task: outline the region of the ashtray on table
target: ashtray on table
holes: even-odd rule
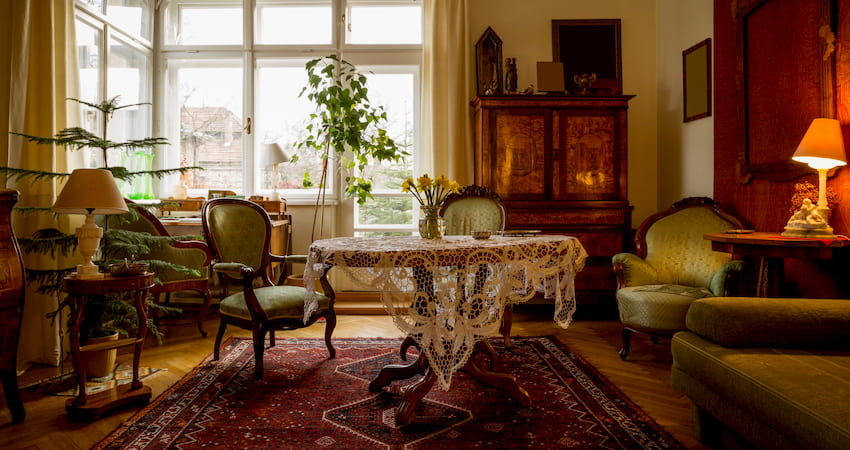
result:
[[[109,267],[109,273],[113,276],[119,277],[124,276],[134,276],[142,274],[146,272],[148,268],[148,263],[120,263],[118,264],[111,264]]]

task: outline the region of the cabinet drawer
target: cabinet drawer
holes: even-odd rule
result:
[[[584,269],[577,274],[575,280],[575,288],[577,291],[586,290],[616,290],[616,278],[613,272],[612,265],[609,260],[607,264],[601,261],[593,261],[585,265]]]
[[[508,228],[525,228],[555,226],[560,227],[568,227],[572,225],[604,225],[627,226],[626,219],[629,211],[620,209],[593,209],[559,210],[520,210],[508,209],[506,212]]]
[[[563,234],[576,237],[581,243],[588,255],[592,257],[610,257],[623,251],[624,247],[623,236],[622,230],[606,230],[604,231],[594,231],[590,232],[574,231],[565,231]]]

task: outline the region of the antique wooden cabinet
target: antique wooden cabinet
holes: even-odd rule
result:
[[[579,238],[589,255],[585,268],[576,277],[576,295],[580,312],[609,314],[617,310],[614,295],[616,283],[612,270],[611,256],[630,248],[632,207],[627,202],[627,119],[628,101],[634,96],[481,95],[472,100],[475,116],[475,183],[489,187],[501,196],[507,213],[506,229],[538,229],[546,233],[571,235]]]

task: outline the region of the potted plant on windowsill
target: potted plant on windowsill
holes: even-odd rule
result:
[[[309,80],[300,93],[316,105],[306,129],[309,135],[295,144],[296,149],[304,149],[318,152],[322,165],[321,175],[317,186],[320,190],[317,198],[313,221],[313,235],[317,224],[317,217],[325,206],[325,188],[329,171],[329,160],[343,173],[345,198],[354,198],[361,206],[372,197],[372,180],[362,174],[367,165],[401,161],[410,154],[397,145],[386,129],[387,116],[383,106],[372,104],[368,95],[367,76],[357,71],[355,66],[333,54],[309,61],[305,66]],[[303,185],[306,189],[317,185],[308,173],[304,173]],[[294,163],[299,159],[297,153],[289,162]],[[319,221],[320,231],[323,224]]]

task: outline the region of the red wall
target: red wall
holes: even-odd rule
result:
[[[790,200],[796,183],[807,181],[817,186],[817,175],[812,171],[789,160],[813,118],[837,116],[843,125],[846,147],[850,149],[850,8],[850,0],[715,0],[714,16],[715,160],[714,196],[757,230],[781,232],[789,217]],[[828,298],[850,298],[850,281],[846,281],[848,262],[786,260],[785,295]],[[844,167],[835,172],[827,184],[839,195],[840,203],[830,221],[837,234],[850,235],[850,169]],[[827,13],[832,13],[838,41],[834,62],[823,63],[824,41],[818,33]],[[824,80],[827,75],[834,76],[834,86]],[[746,13],[746,30],[741,26]],[[821,67],[828,67],[834,74],[824,71]],[[801,169],[804,176],[793,177]],[[749,163],[753,170],[742,170]]]

